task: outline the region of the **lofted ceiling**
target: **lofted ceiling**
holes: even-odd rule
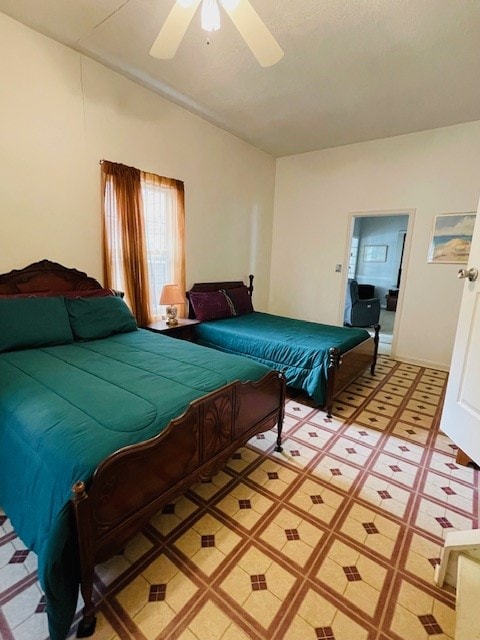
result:
[[[0,0],[1,12],[131,78],[250,143],[276,157],[391,136],[480,119],[480,0],[250,0],[285,52],[283,59],[271,68],[261,67],[223,10],[221,30],[214,33],[208,46],[205,32],[200,29],[200,11],[196,14],[173,60],[158,60],[149,56],[149,51],[175,0]]]

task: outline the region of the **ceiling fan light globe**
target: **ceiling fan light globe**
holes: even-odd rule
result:
[[[201,13],[201,23],[202,29],[208,32],[216,31],[220,29],[220,13],[218,5],[217,0],[203,0],[202,4]]]

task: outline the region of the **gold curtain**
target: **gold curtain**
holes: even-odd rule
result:
[[[102,171],[104,233],[103,238],[105,287],[124,288],[126,300],[130,305],[139,325],[144,326],[151,323],[150,302],[146,255],[141,186],[141,172],[137,169],[113,162],[103,161],[101,165]]]

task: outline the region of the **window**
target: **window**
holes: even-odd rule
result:
[[[147,324],[161,315],[159,300],[163,284],[175,283],[185,290],[184,257],[184,191],[182,182],[114,163],[103,161],[102,166],[104,189],[104,249],[105,285],[125,292],[125,299],[132,309],[140,325]]]

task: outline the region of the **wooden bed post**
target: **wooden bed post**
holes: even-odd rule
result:
[[[249,277],[249,282],[248,291],[251,298],[253,295],[253,288],[254,290],[253,283],[254,276],[255,275],[251,274],[247,277]]]
[[[275,451],[280,453],[283,451],[282,442],[282,437],[283,423],[285,411],[286,381],[285,376],[283,372],[279,372],[279,377],[282,382],[281,399],[281,404],[279,410],[279,417],[277,425],[277,437],[276,442]]]
[[[372,376],[373,374],[374,376],[377,359],[379,342],[379,336],[380,328],[381,328],[379,324],[375,324],[374,327],[375,334],[374,337],[374,354],[370,370]]]
[[[327,380],[326,399],[326,403],[327,417],[332,419],[333,401],[335,390],[335,377],[336,371],[340,365],[341,359],[340,350],[335,347],[331,347],[328,352]]]
[[[76,635],[80,638],[92,636],[95,632],[96,622],[95,611],[93,601],[93,587],[95,558],[94,560],[92,533],[91,527],[89,525],[92,521],[92,517],[84,482],[78,480],[73,487],[73,503],[78,529],[78,539],[80,555],[81,580],[80,588],[82,597],[84,601],[83,617],[79,624]]]

